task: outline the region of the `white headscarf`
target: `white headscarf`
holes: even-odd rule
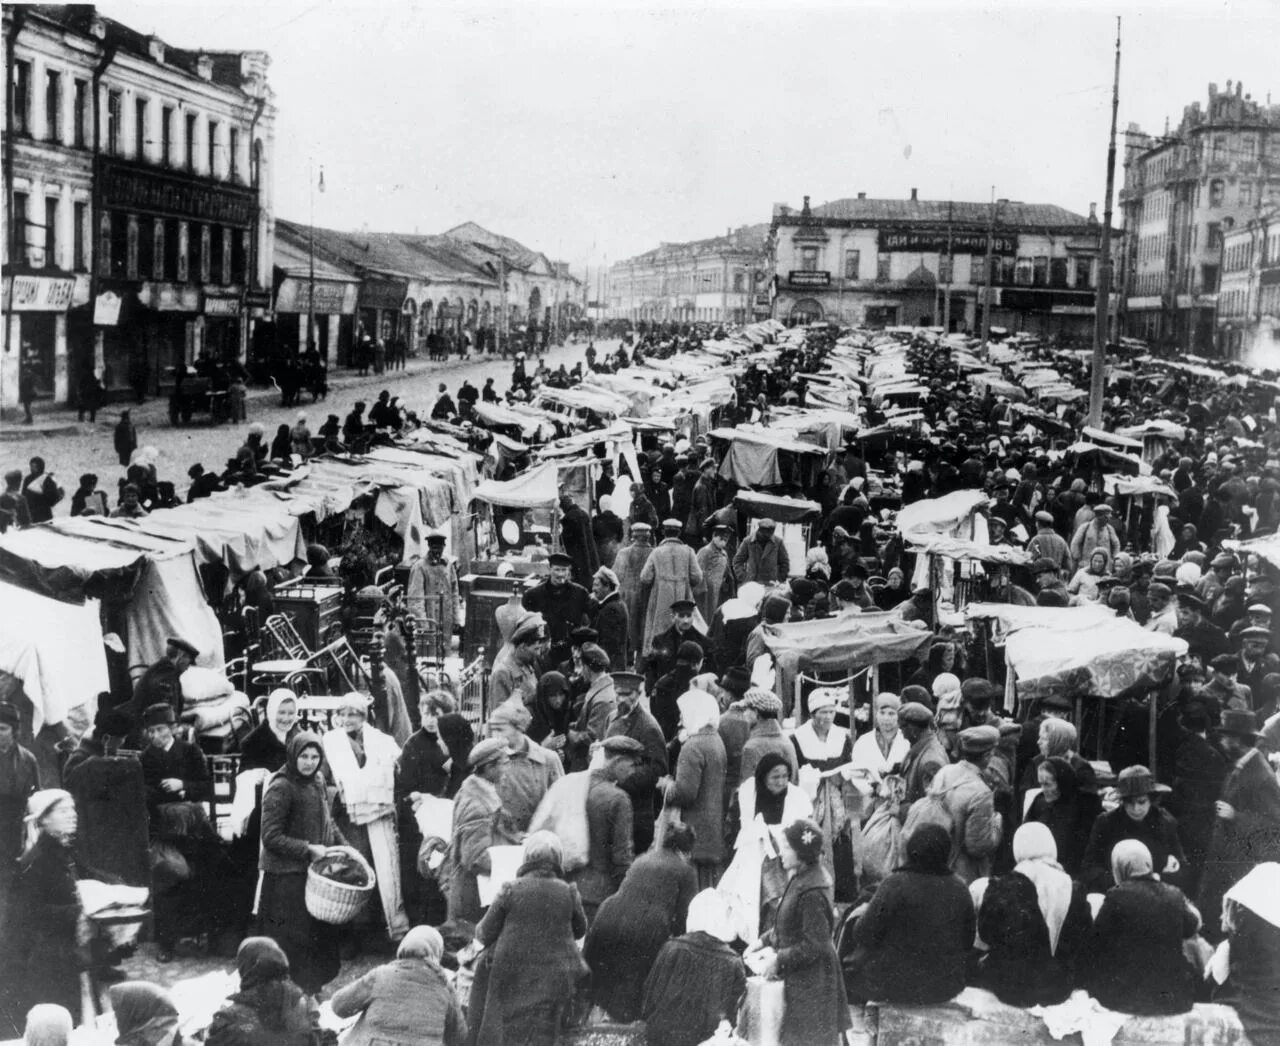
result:
[[[288,735],[282,735],[276,730],[275,719],[281,705],[286,701],[294,702],[296,712],[297,704],[297,695],[290,689],[281,687],[272,691],[267,698],[266,711],[266,723],[273,734],[283,743],[287,743]]]
[[[1247,908],[1273,926],[1280,928],[1280,863],[1264,862],[1256,866],[1243,878],[1227,891],[1224,900]]]
[[[29,851],[37,842],[41,833],[41,822],[55,805],[65,800],[74,804],[74,800],[70,793],[61,789],[49,788],[36,791],[28,797],[24,820],[26,829],[24,852]]]
[[[1014,871],[1030,879],[1036,889],[1039,906],[1045,919],[1049,934],[1051,954],[1056,954],[1060,934],[1071,903],[1073,886],[1071,878],[1058,864],[1056,843],[1049,828],[1041,822],[1028,822],[1019,827],[1013,837],[1013,855],[1016,863]]]
[[[720,712],[718,702],[711,694],[703,690],[691,689],[678,698],[677,703],[685,730],[691,735],[697,733],[707,727],[713,727],[718,724]]]
[[[717,889],[704,889],[693,898],[689,905],[686,921],[687,933],[704,932],[725,943],[731,942],[737,937],[729,904],[723,895]]]

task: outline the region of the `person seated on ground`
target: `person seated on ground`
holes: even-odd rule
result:
[[[248,937],[240,944],[235,958],[240,987],[214,1015],[204,1041],[206,1046],[317,1046],[322,1040],[318,1008],[312,998],[308,997],[289,979],[289,962],[280,946],[268,937]]]
[[[1114,864],[1110,856],[1116,844],[1125,839],[1135,839],[1143,843],[1163,879],[1177,883],[1186,863],[1175,819],[1157,804],[1156,797],[1171,792],[1170,788],[1157,782],[1145,766],[1135,765],[1122,770],[1117,779],[1116,792],[1121,804],[1117,809],[1097,815],[1082,861],[1082,881],[1088,892],[1104,892],[1116,884],[1111,874]]]
[[[1196,976],[1184,952],[1184,942],[1199,932],[1200,915],[1178,888],[1164,882],[1153,871],[1152,852],[1138,839],[1129,838],[1118,841],[1110,854],[1114,886],[1109,889],[1094,923],[1085,969],[1085,987],[1101,1005],[1120,1012],[1141,1015],[1167,1015],[1189,1012],[1195,1000]]]
[[[630,867],[617,893],[603,902],[589,930],[582,953],[591,971],[591,1001],[604,1009],[614,1021],[629,1023],[639,1018],[645,981],[660,949],[671,938],[684,932],[688,906],[697,891],[697,875],[689,860],[694,846],[694,830],[685,824],[667,825],[659,846],[640,856]]]
[[[180,1015],[168,991],[152,983],[141,981],[126,981],[110,987],[107,992],[111,1010],[115,1016],[117,1046],[183,1046],[186,1041],[179,1030]]]
[[[1065,872],[1072,876],[1079,876],[1086,847],[1095,822],[1102,808],[1098,797],[1081,789],[1075,771],[1065,758],[1054,756],[1042,761],[1037,768],[1038,791],[1030,799],[1023,818],[1026,825],[1037,823],[1046,827],[1052,835],[1058,860]]]
[[[972,983],[993,993],[1006,1005],[1021,1007],[1056,1004],[1065,1001],[1073,989],[1072,972],[1052,954],[1047,922],[1039,906],[1036,887],[1030,879],[1016,872],[975,881],[969,888],[977,909],[978,943],[986,951],[978,961]],[[1070,878],[1065,885],[1070,895]]]
[[[149,515],[148,511],[141,503],[141,491],[138,485],[133,483],[126,483],[121,489],[119,502],[117,506],[110,514],[111,518],[140,519]]]
[[[416,926],[399,942],[395,960],[373,969],[334,994],[330,1004],[336,1016],[346,1018],[359,1015],[359,1019],[343,1039],[344,1046],[418,1046],[462,1046],[468,1036],[466,1016],[440,963],[445,947],[440,932],[429,926]]]
[[[1231,1005],[1236,1011],[1251,1043],[1280,1042],[1280,863],[1266,862],[1258,865],[1225,894],[1221,929],[1227,934],[1227,942],[1221,946],[1208,967],[1214,983],[1213,1002]]]
[[[723,896],[714,889],[704,889],[690,901],[686,923],[686,933],[663,944],[644,984],[641,1013],[649,1046],[696,1046],[710,1039],[722,1021],[733,1025],[746,988],[746,971],[741,959],[730,945],[735,936],[731,914]]]
[[[852,910],[847,918],[856,919],[841,955],[847,993],[852,1002],[876,1001],[918,1005],[941,1003],[954,997],[964,988],[967,960],[975,938],[976,920],[971,897],[963,882],[950,871],[951,835],[939,825],[923,824],[906,839],[906,864],[883,880],[870,901]]]

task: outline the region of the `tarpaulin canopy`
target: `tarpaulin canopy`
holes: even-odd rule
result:
[[[534,415],[524,412],[519,412],[500,404],[478,401],[472,406],[476,416],[487,426],[508,426],[516,428],[527,438],[536,437],[541,427],[548,422],[542,415]]]
[[[0,604],[4,607],[5,626],[0,629],[0,670],[18,679],[32,706],[32,731],[37,733],[43,725],[64,723],[71,711],[96,699],[96,694],[110,689],[97,600],[89,600],[80,604],[67,603],[0,581]]]
[[[897,515],[897,526],[904,539],[919,544],[927,544],[931,538],[944,535],[956,537],[963,536],[955,532],[961,525],[969,521],[975,511],[989,503],[989,499],[979,490],[958,490],[938,498],[919,500],[903,507]]]
[[[87,597],[104,597],[109,594],[124,600],[131,595],[141,575],[147,551],[132,544],[112,542],[109,531],[101,541],[89,541],[63,532],[61,521],[56,524],[20,530],[12,529],[0,537],[0,571],[22,586],[59,600],[80,603]],[[182,542],[174,546],[183,549]]]
[[[1083,441],[1079,441],[1068,447],[1066,453],[1074,456],[1083,465],[1100,469],[1106,468],[1111,469],[1119,468],[1129,475],[1139,475],[1145,466],[1149,472],[1149,467],[1138,458],[1124,453],[1114,448]]]
[[[980,544],[976,542],[958,538],[942,537],[935,537],[923,542],[913,538],[912,545],[929,555],[945,556],[949,558],[987,563],[1019,566],[1031,564],[1033,557],[1024,550],[1006,545]]]
[[[1275,568],[1280,570],[1280,535],[1272,534],[1264,536],[1241,541],[1232,539],[1223,542],[1224,546],[1243,554],[1250,554],[1255,555]]]
[[[805,454],[825,454],[824,448],[802,442],[782,433],[761,429],[718,428],[708,433],[711,438],[729,441],[729,447],[721,463],[719,475],[741,486],[769,487],[778,485],[783,481],[777,457],[780,451]]]
[[[559,492],[556,464],[547,461],[508,481],[486,480],[476,487],[473,496],[475,500],[498,506],[517,508],[539,508],[552,507],[557,503]]]
[[[820,517],[822,511],[820,503],[807,500],[772,495],[752,490],[742,490],[737,493],[734,499],[739,509],[753,517],[773,519],[781,523],[810,522]]]
[[[1104,491],[1109,494],[1125,496],[1138,496],[1151,495],[1164,496],[1176,499],[1178,493],[1167,483],[1155,476],[1126,476],[1115,474],[1108,474],[1103,477]]]

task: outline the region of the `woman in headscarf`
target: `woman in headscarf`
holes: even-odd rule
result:
[[[1030,880],[1036,888],[1038,905],[1045,920],[1049,938],[1050,953],[1067,966],[1068,972],[1075,978],[1080,958],[1086,949],[1092,921],[1092,915],[1083,889],[1059,862],[1055,840],[1047,827],[1039,823],[1029,823],[1021,826],[1014,834],[1012,848],[1015,863],[1014,871]]]
[[[1210,964],[1215,983],[1212,1001],[1230,1005],[1236,1010],[1250,1042],[1280,1042],[1280,863],[1266,862],[1256,866],[1225,894],[1221,928],[1228,937]]]
[[[262,849],[260,860],[262,874],[259,913],[262,931],[279,943],[288,958],[294,981],[305,993],[313,995],[336,976],[340,967],[338,930],[310,916],[305,903],[306,876],[311,863],[345,842],[332,817],[322,768],[324,756],[320,737],[305,731],[295,734],[288,743],[285,766],[270,779],[262,803]]]
[[[467,1022],[452,986],[440,964],[444,946],[443,937],[432,927],[423,925],[412,928],[399,944],[395,960],[374,969],[334,994],[331,1004],[336,1016],[346,1019],[359,1014],[359,1019],[343,1040],[343,1046],[397,1046],[410,1043],[423,1046],[461,1046],[467,1036]]]
[[[906,839],[907,863],[881,882],[870,902],[850,914],[858,918],[850,933],[847,953],[841,953],[848,996],[857,1003],[873,1000],[922,1006],[947,1001],[964,989],[967,960],[974,941],[976,921],[971,897],[963,882],[950,871],[951,834],[939,825],[923,824]]]
[[[1082,564],[1067,585],[1067,592],[1076,597],[1077,602],[1097,602],[1099,598],[1099,582],[1106,574],[1110,563],[1108,551],[1101,548],[1096,548],[1090,553],[1087,564]]]
[[[969,888],[977,914],[978,939],[975,943],[984,952],[977,963],[972,983],[991,992],[1007,1005],[1021,1007],[1056,1004],[1065,1001],[1073,989],[1071,973],[1051,952],[1046,919],[1040,908],[1035,884],[1025,876],[1015,873],[976,880]]]
[[[291,462],[292,446],[290,428],[286,423],[278,426],[277,432],[270,445],[269,460],[283,462],[287,464]]]
[[[586,917],[577,887],[563,880],[561,843],[553,833],[539,830],[524,841],[524,861],[515,880],[504,885],[476,929],[476,938],[487,948],[472,987],[469,1013],[476,1030],[476,1046],[549,1046],[556,1041],[579,986],[589,972],[574,942],[587,933]]]
[[[166,990],[149,982],[127,981],[115,985],[108,989],[108,996],[115,1018],[117,1031],[116,1046],[182,1046],[184,1041],[179,1030],[180,1017],[172,998]]]
[[[1195,1002],[1196,977],[1184,954],[1183,942],[1199,932],[1200,916],[1179,889],[1162,881],[1154,872],[1151,851],[1138,839],[1122,839],[1110,853],[1114,886],[1108,891],[1094,923],[1085,980],[1089,992],[1103,1007],[1138,1015],[1162,1015],[1186,1013]]]
[[[788,823],[780,840],[782,863],[789,879],[777,910],[776,926],[762,936],[760,945],[775,948],[775,955],[762,972],[767,979],[783,979],[785,1007],[780,1037],[781,1046],[842,1045],[844,1032],[851,1024],[840,965],[832,940],[834,921],[833,884],[821,865],[823,842],[822,830],[808,818]]]
[[[1078,876],[1081,871],[1084,853],[1094,823],[1101,809],[1098,796],[1081,791],[1076,773],[1066,759],[1055,756],[1041,762],[1037,769],[1038,794],[1034,795],[1024,816],[1025,827],[1035,824],[1045,827],[1052,837],[1058,861],[1068,875]]]
[[[319,1008],[290,979],[289,961],[278,944],[268,937],[248,937],[240,945],[235,956],[240,988],[214,1016],[205,1038],[205,1046],[320,1046]]]
[[[886,611],[894,609],[910,597],[910,593],[906,586],[904,573],[899,567],[893,567],[887,572],[885,584],[875,591],[874,596],[875,605],[878,609]]]
[[[1019,786],[1022,793],[1039,786],[1038,769],[1046,759],[1059,758],[1067,762],[1073,771],[1079,789],[1084,793],[1096,793],[1096,774],[1091,764],[1077,753],[1078,733],[1074,725],[1068,720],[1054,716],[1047,716],[1040,721],[1036,742],[1038,751],[1023,772]]]
[[[307,421],[307,413],[299,412],[296,417],[296,421],[290,433],[291,450],[293,454],[297,454],[303,462],[307,461],[314,452],[312,437]]]
[[[27,1013],[22,1041],[22,1046],[68,1046],[74,1027],[73,1019],[70,1012],[60,1005],[48,1004],[40,1004],[35,1006]]]
[[[844,901],[844,888],[853,886],[856,880],[850,833],[858,827],[847,814],[851,802],[856,802],[852,785],[840,774],[820,778],[813,801],[814,818],[822,830],[827,843],[824,854],[824,864],[837,885],[837,895]],[[819,771],[831,770],[850,762],[853,747],[849,730],[834,725],[837,706],[845,701],[846,693],[840,689],[819,687],[808,694],[809,718],[791,735],[799,767],[812,766]]]
[[[724,786],[727,769],[727,757],[724,742],[718,731],[719,704],[707,691],[691,689],[677,699],[683,740],[676,763],[674,776],[659,780],[658,787],[667,807],[680,813],[684,822],[693,829],[694,837],[691,857],[700,889],[715,886],[724,859]]]
[[[25,841],[14,880],[3,942],[6,975],[4,987],[13,1013],[21,1013],[37,1003],[54,1003],[78,1015],[81,1006],[80,973],[85,967],[79,933],[82,910],[77,884],[79,878],[98,878],[78,864],[73,848],[78,824],[76,806],[70,793],[59,789],[42,789],[28,797],[24,821]]]
[[[780,754],[770,752],[764,755],[755,768],[754,775],[741,783],[731,806],[728,829],[735,839],[733,860],[720,885],[733,904],[743,939],[751,942],[758,938],[762,930],[770,927],[787,880],[782,861],[781,834],[787,824],[812,818],[812,803],[807,794],[792,780],[790,765]]]
[[[874,703],[874,726],[872,730],[862,735],[854,742],[850,759],[856,769],[864,770],[877,777],[885,776],[893,767],[903,764],[910,749],[909,743],[899,729],[898,717],[901,701],[896,694],[885,692],[876,696]]]
[[[386,931],[391,940],[398,941],[410,927],[404,908],[401,884],[395,808],[395,773],[401,750],[392,737],[368,724],[369,698],[354,691],[345,696],[339,714],[343,719],[342,726],[325,733],[322,740],[325,759],[338,789],[341,806],[335,808],[335,819],[339,829],[350,845],[356,848],[374,868]],[[367,910],[370,923],[377,915]]]
[[[567,733],[573,720],[571,707],[568,697],[568,683],[564,675],[557,671],[547,671],[539,678],[536,695],[531,710],[532,718],[526,732],[530,740],[562,752]],[[558,745],[554,743],[559,738]]]
[[[684,932],[688,906],[697,891],[697,876],[689,861],[695,839],[693,831],[686,823],[667,826],[659,846],[639,856],[629,868],[618,891],[601,904],[584,943],[583,956],[591,970],[591,999],[616,1021],[628,1023],[639,1019],[643,986],[659,950],[667,940]]]
[[[241,746],[240,773],[260,768],[272,774],[281,769],[286,759],[288,742],[301,728],[299,724],[297,695],[287,688],[277,688],[268,695],[264,718],[246,737]]]
[[[1193,524],[1187,522],[1181,528],[1177,539],[1165,556],[1165,558],[1177,561],[1182,559],[1189,552],[1196,552],[1203,553],[1205,549],[1204,543],[1199,540],[1197,527]]]
[[[707,888],[691,899],[684,935],[664,943],[645,982],[641,1010],[649,1046],[696,1046],[710,1039],[722,1020],[734,1025],[738,1007],[745,991],[746,973],[741,959],[729,944],[736,938],[731,913],[721,893]]]

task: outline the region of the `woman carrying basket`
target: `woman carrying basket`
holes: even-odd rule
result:
[[[264,934],[275,939],[287,955],[294,982],[307,994],[314,995],[337,975],[340,967],[339,928],[314,919],[306,907],[307,872],[310,864],[345,842],[332,817],[327,790],[321,770],[324,754],[319,736],[301,731],[288,740],[286,765],[270,779],[262,804],[262,881],[259,913]]]

